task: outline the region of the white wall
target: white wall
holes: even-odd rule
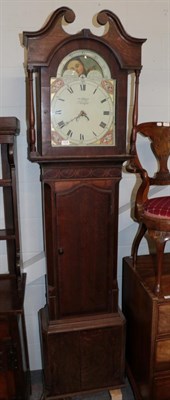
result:
[[[19,185],[19,206],[21,221],[21,235],[22,255],[24,263],[24,268],[28,275],[25,303],[26,318],[31,369],[33,370],[41,368],[41,364],[37,312],[45,303],[45,293],[44,282],[45,262],[43,252],[42,221],[41,208],[41,192],[39,178],[39,167],[27,161],[26,127],[25,114],[25,76],[23,64],[24,60],[24,49],[22,45],[22,31],[33,31],[39,29],[44,23],[47,17],[57,8],[63,5],[72,8],[78,17],[70,30],[77,31],[85,27],[91,28],[92,16],[102,9],[110,9],[119,17],[125,29],[130,35],[148,39],[143,46],[142,56],[143,68],[140,81],[139,122],[149,120],[170,121],[170,103],[170,0],[138,0],[134,1],[128,0],[113,0],[109,1],[105,0],[94,1],[90,0],[67,0],[63,1],[51,0],[0,0],[0,116],[15,116],[19,118],[21,123],[21,132],[18,139]],[[121,275],[122,257],[130,254],[130,247],[137,227],[130,217],[130,198],[135,179],[124,172],[120,187],[120,209],[118,278],[121,293]],[[0,244],[0,271],[2,271],[4,263],[4,247]],[[0,196],[0,228],[3,223],[2,206],[2,199]],[[146,245],[144,240],[140,251],[146,251]],[[98,30],[93,26],[92,31],[97,34]]]

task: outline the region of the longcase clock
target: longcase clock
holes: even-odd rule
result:
[[[109,24],[107,32],[102,36],[95,36],[87,28],[72,36],[65,32],[62,22],[73,23],[75,16],[70,9],[63,7],[54,12],[44,27],[37,32],[24,32],[24,44],[27,48],[28,94],[28,156],[30,161],[39,163],[41,170],[41,177],[43,193],[44,230],[47,265],[47,304],[40,312],[40,327],[42,340],[43,365],[45,378],[44,399],[55,399],[68,397],[74,394],[120,387],[124,382],[125,320],[118,307],[117,258],[118,212],[118,191],[121,175],[122,163],[129,157],[126,153],[126,135],[128,74],[135,72],[136,80],[134,99],[134,120],[137,113],[138,83],[141,66],[141,46],[145,40],[133,38],[126,33],[118,18],[108,10],[100,12],[97,17],[99,25]]]

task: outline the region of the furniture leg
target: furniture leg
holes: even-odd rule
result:
[[[132,245],[132,249],[131,254],[133,258],[133,263],[134,267],[136,267],[137,259],[137,254],[139,246],[140,243],[147,229],[145,225],[142,222],[139,226],[138,230],[135,237]]]

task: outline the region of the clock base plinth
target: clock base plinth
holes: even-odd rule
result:
[[[47,307],[40,310],[40,328],[42,339],[42,348],[44,363],[44,399],[62,399],[72,397],[75,395],[105,390],[111,390],[111,398],[114,400],[114,389],[118,388],[124,384],[124,361],[125,339],[125,321],[124,317],[120,311],[116,313],[97,316],[74,318],[66,318],[62,320],[48,321]]]

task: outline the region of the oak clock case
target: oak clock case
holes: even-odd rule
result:
[[[73,23],[75,16],[70,9],[63,7],[54,12],[45,26],[37,32],[24,32],[24,44],[27,48],[28,94],[28,156],[31,161],[40,163],[43,199],[45,248],[47,263],[47,304],[40,312],[40,326],[45,379],[44,394],[45,399],[63,398],[78,393],[82,393],[121,386],[124,382],[125,319],[118,307],[117,261],[118,210],[119,182],[121,178],[122,163],[128,158],[126,150],[127,91],[128,73],[135,72],[136,78],[133,112],[134,120],[137,114],[138,100],[138,80],[141,67],[141,46],[145,40],[133,38],[127,34],[116,16],[109,11],[99,13],[97,17],[99,25],[109,24],[108,32],[101,37],[96,36],[86,29],[74,35],[70,35],[65,32],[62,25],[63,17],[67,23]]]

